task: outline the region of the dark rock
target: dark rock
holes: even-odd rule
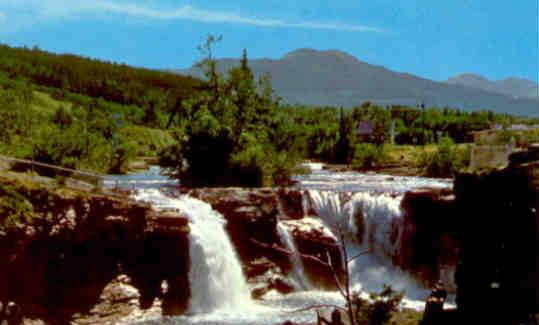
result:
[[[278,271],[278,266],[267,258],[266,257],[262,257],[254,260],[249,263],[245,266],[246,272],[246,276],[249,278],[257,277],[270,271]]]
[[[259,299],[263,296],[270,290],[270,286],[267,284],[260,284],[252,289],[251,292],[251,297],[254,299]]]
[[[309,218],[305,218],[300,220],[286,221],[285,224],[290,230],[294,238],[298,250],[302,255],[302,259],[307,275],[311,282],[322,288],[329,289],[336,289],[335,284],[332,270],[331,270],[326,252],[329,253],[332,262],[337,269],[341,268],[341,257],[337,242],[335,238],[323,225],[319,219]]]
[[[103,314],[111,314],[124,315],[126,301],[136,301],[137,308],[149,308],[156,298],[162,302],[162,313],[173,314],[182,312],[187,305],[188,293],[188,231],[187,220],[179,214],[161,213],[152,210],[149,205],[137,203],[123,198],[68,191],[62,192],[40,187],[30,187],[13,183],[19,193],[31,202],[34,213],[30,224],[22,224],[15,228],[4,230],[5,236],[0,237],[0,263],[3,275],[0,279],[0,301],[13,300],[20,308],[20,315],[30,319],[42,319],[45,323],[58,324],[68,323],[76,319],[78,324],[94,318],[96,324],[102,322],[90,312],[99,306]],[[138,296],[124,297],[119,290],[128,285],[118,282],[117,278],[121,273],[130,279],[130,286],[136,289]],[[164,280],[169,284],[167,292],[162,292],[161,285]]]
[[[286,294],[293,292],[295,288],[293,284],[287,279],[284,277],[275,275],[271,280],[270,288],[274,289],[281,293]]]
[[[401,206],[404,212],[404,228],[400,240],[399,252],[394,258],[394,263],[405,269],[410,271],[428,285],[433,285],[443,276],[446,269],[455,269],[457,263],[460,246],[460,240],[456,232],[457,223],[455,217],[456,210],[454,195],[450,189],[423,188],[407,192],[402,201]],[[444,279],[448,283],[452,283],[454,279]]]
[[[434,325],[441,324],[444,319],[444,304],[447,297],[447,293],[445,289],[441,283],[438,283],[433,289],[431,293],[427,299],[423,315],[423,319],[420,325],[427,325],[431,324]]]
[[[539,278],[537,261],[539,242],[539,159],[534,148],[529,151],[519,152],[510,156],[510,165],[504,169],[481,174],[460,174],[455,181],[456,209],[455,217],[462,242],[461,252],[456,278],[458,287],[457,296],[457,304],[462,323],[510,324],[528,321],[530,316],[539,313],[537,301],[539,290],[538,284]]]
[[[307,211],[303,211],[303,193],[297,189],[283,188],[278,189],[278,195],[280,203],[281,211],[281,219],[286,219],[282,217],[293,219],[300,219],[307,214]]]

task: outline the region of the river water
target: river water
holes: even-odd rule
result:
[[[313,290],[304,272],[302,263],[292,238],[284,224],[279,223],[278,232],[282,242],[292,252],[293,278],[303,290],[286,295],[282,295],[272,292],[264,296],[262,300],[252,301],[236,252],[225,230],[225,219],[207,203],[181,194],[172,194],[168,189],[175,187],[177,182],[159,174],[159,169],[154,167],[144,174],[112,177],[104,181],[107,186],[136,190],[135,199],[152,203],[156,209],[178,209],[188,216],[191,231],[189,241],[192,267],[189,276],[191,297],[187,315],[161,318],[142,322],[146,324],[280,324],[287,320],[302,323],[311,323],[315,321],[315,314],[313,310],[297,312],[297,310],[314,305],[325,304],[343,305],[343,301],[337,292]],[[304,205],[306,210],[314,210],[329,233],[336,234],[337,230],[345,235],[346,245],[350,256],[369,249],[367,254],[350,263],[351,276],[354,289],[366,292],[377,292],[386,284],[405,292],[404,307],[421,309],[430,290],[423,287],[408,274],[392,265],[392,259],[398,252],[400,238],[404,225],[400,205],[404,192],[421,187],[448,188],[452,186],[451,180],[432,179],[419,177],[407,177],[349,172],[336,172],[324,170],[320,164],[309,164],[313,173],[296,177],[298,187],[304,190]],[[357,212],[362,214],[362,224],[357,225]]]

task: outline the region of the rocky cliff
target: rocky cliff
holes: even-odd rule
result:
[[[277,227],[278,222],[289,221],[286,226],[292,234],[308,276],[316,286],[323,288],[334,288],[333,276],[325,252],[328,251],[333,261],[340,261],[340,253],[335,238],[327,234],[322,228],[320,223],[311,223],[302,218],[309,212],[304,210],[302,190],[290,188],[268,188],[256,189],[234,188],[205,188],[190,191],[189,194],[209,203],[227,219],[227,230],[242,260],[247,276],[252,279],[268,272],[274,273],[276,267],[282,275],[291,272],[290,256],[292,252],[286,249],[278,236]],[[260,264],[261,259],[267,262]]]
[[[146,205],[133,202],[125,198],[78,192],[62,189],[31,185],[1,178],[1,189],[7,189],[0,197],[0,205],[3,213],[0,217],[0,263],[2,270],[0,280],[0,303],[14,302],[19,310],[18,314],[26,320],[38,319],[51,324],[61,324],[73,322],[84,324],[98,324],[117,323],[125,317],[152,311],[158,313],[173,314],[182,312],[185,308],[189,294],[187,275],[188,269],[187,220],[175,213],[158,213]],[[24,216],[7,215],[14,199],[21,200],[27,207]]]
[[[458,224],[458,233],[462,240],[460,261],[456,276],[458,288],[457,297],[458,309],[463,321],[471,323],[480,320],[486,324],[516,324],[528,319],[533,315],[539,313],[538,266],[539,246],[538,229],[539,209],[539,146],[533,146],[525,150],[514,153],[509,157],[509,165],[505,168],[485,173],[459,175],[455,181],[456,211],[455,219]]]
[[[405,194],[401,205],[404,212],[404,227],[397,256],[393,259],[395,264],[409,271],[428,286],[435,284],[438,280],[442,280],[450,291],[454,291],[454,271],[457,264],[461,243],[457,230],[458,224],[455,219],[456,211],[455,198],[451,189],[442,189],[424,188],[410,191]]]

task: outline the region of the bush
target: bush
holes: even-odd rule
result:
[[[19,194],[15,188],[8,184],[0,184],[0,230],[4,230],[16,228],[19,224],[26,224],[31,222],[33,215],[33,208],[31,204],[23,195]]]
[[[123,174],[128,171],[129,161],[135,157],[136,150],[137,148],[135,143],[131,142],[124,142],[119,145],[115,148],[108,173],[117,174]]]
[[[418,160],[418,167],[424,169],[426,176],[433,177],[451,177],[460,170],[468,166],[470,158],[470,153],[468,148],[462,149],[455,145],[451,139],[447,137],[443,137],[438,144],[437,149],[433,152],[428,152],[424,151],[420,156]]]
[[[385,146],[382,145],[378,146],[373,144],[367,143],[364,143],[356,145],[355,150],[354,157],[352,161],[352,168],[360,170],[371,169],[382,165],[386,163],[389,159]]]
[[[354,294],[352,302],[355,312],[356,323],[359,325],[383,325],[388,324],[392,317],[392,314],[397,311],[400,303],[403,297],[403,293],[394,291],[391,287],[385,286],[383,290],[378,294],[371,294],[369,299],[362,298],[359,294]]]

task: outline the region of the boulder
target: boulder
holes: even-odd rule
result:
[[[275,290],[283,294],[287,294],[293,292],[295,289],[295,287],[291,281],[284,277],[283,276],[275,275],[271,280],[270,284],[270,288]]]
[[[308,277],[311,279],[311,282],[322,288],[331,289],[336,289],[333,274],[329,264],[327,253],[328,253],[334,266],[338,269],[342,268],[341,261],[341,257],[336,238],[324,225],[320,219],[314,218],[306,217],[299,220],[282,221],[292,234],[298,250],[301,255],[303,264]]]

